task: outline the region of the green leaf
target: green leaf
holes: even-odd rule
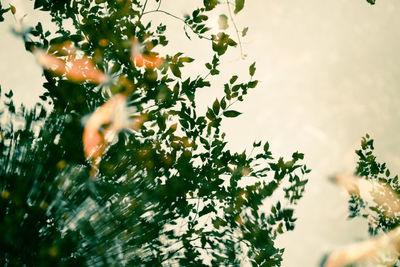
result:
[[[261,141],[257,142],[258,143],[254,142],[253,143],[253,147],[257,147],[261,146]]]
[[[220,105],[223,110],[225,110],[225,109],[227,105],[225,98],[224,96],[221,100]]]
[[[246,1],[243,0],[235,0],[235,8],[234,13],[236,14],[242,10],[244,6],[244,2]]]
[[[212,222],[213,226],[217,229],[221,228],[220,227],[220,226],[224,226],[228,224],[223,220],[219,218],[215,218],[217,219],[213,219]]]
[[[212,60],[212,64],[215,66],[219,65],[219,60],[220,62],[219,58],[220,57],[218,57],[215,55],[214,55]]]
[[[239,116],[239,115],[243,113],[233,110],[226,110],[228,111],[224,111],[223,114],[225,117],[233,117],[231,118]]]
[[[15,6],[14,6],[10,4],[9,4],[11,12],[13,13],[11,14],[15,14],[16,13],[16,9]]]
[[[270,143],[266,142],[263,148],[263,149],[266,154],[269,150],[269,144]]]
[[[42,23],[41,25],[40,21],[35,28],[39,33],[43,33]]]
[[[212,205],[208,205],[206,206],[200,211],[198,215],[199,215],[200,218],[202,216],[208,214],[215,211],[215,207]]]
[[[215,115],[213,111],[213,109],[212,111],[209,107],[206,113],[206,116],[209,120],[213,121],[215,119]]]
[[[222,55],[226,52],[227,48],[227,45],[223,42],[214,42],[213,41],[212,46],[213,51],[218,52],[216,53],[220,56]]]
[[[213,110],[216,115],[218,115],[220,108],[220,104],[218,100],[219,99],[215,99],[214,103],[213,104]]]
[[[210,73],[212,76],[217,75],[221,72],[220,71],[216,69],[212,69],[210,72]]]
[[[196,17],[198,18],[197,19],[201,20],[202,21],[207,21],[208,20],[208,16],[204,15],[200,15]]]
[[[227,44],[230,46],[234,46],[233,47],[237,46],[237,42],[230,38],[227,40]]]
[[[46,3],[46,1],[44,0],[35,0],[34,7],[34,9],[37,9],[43,7]]]
[[[235,92],[239,91],[240,87],[241,89],[241,85],[239,84],[232,87],[232,92]]]
[[[181,72],[178,66],[179,65],[174,64],[170,64],[170,68],[174,76],[177,76],[175,77],[181,78]]]
[[[230,95],[231,93],[231,91],[228,84],[225,84],[224,87],[224,91],[226,95]]]
[[[294,164],[294,162],[292,161],[288,161],[284,163],[284,167],[287,168],[291,168]]]
[[[256,68],[255,67],[255,63],[257,62],[254,62],[251,66],[250,64],[249,71],[250,76],[254,76]]]
[[[13,94],[13,91],[11,90],[10,89],[9,93],[5,93],[5,96],[8,98],[12,98]]]
[[[304,159],[304,154],[303,153],[295,152],[292,154],[292,158],[295,159],[293,160]]]
[[[206,248],[205,247],[207,240],[204,234],[202,234],[201,237],[201,242],[202,248]]]
[[[194,61],[194,59],[189,57],[181,57],[180,59],[179,57],[179,62],[184,62],[189,63]]]
[[[245,37],[246,36],[248,31],[248,27],[245,27],[242,32],[242,37]]]
[[[181,55],[183,55],[183,53],[182,52],[178,52],[178,54],[177,52],[171,60],[171,62],[176,63]]]
[[[180,123],[184,129],[189,129],[189,124],[187,120],[183,119],[182,120],[181,118]]]
[[[366,1],[372,5],[376,4],[375,3],[375,0],[368,0]]]
[[[251,88],[255,88],[257,86],[258,82],[258,80],[254,80],[256,81],[251,81],[248,83],[248,87]]]
[[[233,76],[232,76],[230,80],[230,84],[233,84],[238,78],[239,77],[235,75]]]
[[[4,19],[3,14],[8,12],[10,9],[11,8],[3,9],[1,7],[1,2],[0,5],[0,22],[4,21]]]
[[[203,3],[206,9],[206,11],[208,11],[214,9],[218,3],[218,0],[203,0]]]

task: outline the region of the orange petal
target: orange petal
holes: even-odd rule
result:
[[[85,155],[85,157],[96,158],[101,157],[105,149],[105,143],[103,135],[99,132],[99,129],[97,129],[90,127],[85,127],[83,135],[83,143]]]
[[[66,69],[65,62],[62,60],[53,55],[47,53],[42,50],[38,49],[37,48],[34,52],[34,53],[39,62],[44,68],[53,72],[58,75],[63,75],[66,71]]]
[[[347,192],[351,195],[355,195],[360,196],[359,181],[360,181],[359,178],[352,175],[344,175],[340,176],[335,176],[333,179],[333,181],[339,184],[345,188]]]
[[[398,255],[397,247],[398,247],[400,239],[400,228],[398,227],[388,232],[380,235],[360,242],[354,243],[344,248],[335,251],[330,254],[323,267],[342,267],[357,263],[374,263],[377,265],[382,266],[380,261],[385,258],[386,260],[395,261],[390,264],[386,264],[383,266],[392,266],[397,259]]]
[[[159,67],[163,62],[163,58],[162,58],[155,56],[146,55],[138,53],[133,53],[132,56],[132,60],[134,64],[138,67],[142,67],[144,65],[146,69],[153,69]]]
[[[46,69],[51,71],[57,75],[63,75],[65,74],[68,79],[75,82],[83,82],[88,80],[94,83],[101,83],[106,82],[107,78],[105,74],[100,71],[94,66],[92,62],[88,57],[84,57],[81,59],[76,59],[75,55],[68,56],[69,60],[67,62],[58,58],[55,56],[38,49],[36,49],[34,53],[38,59],[40,64]]]
[[[156,56],[153,56],[143,55],[143,57],[145,60],[145,67],[148,69],[153,69],[158,67],[162,64],[163,60],[163,59]]]
[[[81,58],[83,59],[78,59],[77,60],[75,56],[73,56],[69,63],[71,63],[71,67],[67,68],[66,74],[67,78],[73,81],[78,82],[83,82],[87,80],[88,80],[95,83],[102,83],[106,81],[106,75],[98,70],[93,64],[91,60],[86,57]]]
[[[85,155],[86,157],[95,159],[102,156],[106,146],[106,140],[104,139],[105,133],[101,133],[100,129],[103,125],[110,124],[116,115],[114,114],[120,107],[120,105],[125,105],[126,101],[126,96],[118,94],[111,98],[105,103],[101,106],[91,115],[86,124],[83,135],[83,143]],[[113,126],[111,125],[105,130]]]
[[[138,67],[142,67],[144,64],[143,60],[143,56],[140,54],[134,53],[132,56],[132,60],[134,64]]]

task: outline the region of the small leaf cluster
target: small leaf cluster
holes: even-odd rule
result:
[[[228,48],[229,47],[233,47],[237,46],[237,42],[235,42],[231,37],[230,39],[230,35],[223,32],[221,32],[216,35],[212,35],[212,46],[213,50],[217,53],[218,56],[224,55]]]
[[[361,139],[361,148],[355,151],[358,156],[358,160],[355,174],[370,181],[376,181],[384,184],[398,194],[400,194],[400,188],[398,175],[393,175],[387,167],[385,163],[380,163],[376,160],[376,156],[374,154],[374,141],[367,133],[366,136]],[[385,213],[383,208],[377,204],[373,203],[369,203],[357,196],[353,195],[349,201],[350,218],[360,216],[368,219],[369,224],[369,232],[371,235],[375,235],[381,232],[386,232],[394,228],[400,224],[400,219],[397,215],[388,217]]]
[[[188,25],[193,32],[194,33],[200,37],[198,38],[204,38],[203,34],[204,34],[210,30],[211,29],[206,26],[207,19],[208,21],[208,16],[203,12],[208,11],[209,11],[213,9],[211,3],[206,3],[204,8],[199,8],[194,10],[191,15],[187,14],[186,16],[185,14],[185,24]],[[190,39],[191,39],[190,35],[187,33],[186,28],[184,28],[186,36]]]

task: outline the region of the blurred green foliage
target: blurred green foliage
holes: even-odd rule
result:
[[[97,85],[90,82],[75,83],[44,69],[45,93],[40,97],[47,104],[38,104],[32,111],[14,107],[11,90],[3,98],[0,151],[0,227],[1,239],[0,264],[4,266],[169,266],[178,264],[183,266],[236,265],[250,263],[254,266],[280,266],[284,249],[276,248],[274,241],[277,235],[293,229],[295,221],[293,207],[302,196],[310,170],[302,163],[304,154],[295,152],[289,160],[273,158],[268,142],[254,142],[251,152],[235,152],[227,149],[226,134],[221,131],[222,121],[241,115],[232,107],[235,102],[242,101],[249,91],[256,87],[254,63],[249,68],[249,79],[245,82],[236,75],[224,84],[224,96],[211,101],[203,115],[196,112],[196,93],[198,89],[211,86],[209,77],[220,75],[218,66],[227,49],[238,44],[225,32],[210,36],[206,23],[209,14],[220,2],[211,0],[204,0],[203,5],[181,19],[186,35],[190,38],[196,36],[209,45],[210,62],[204,65],[209,74],[205,76],[186,77],[181,70],[195,60],[178,51],[172,55],[165,55],[164,63],[154,70],[136,67],[131,60],[132,39],[143,44],[143,54],[152,55],[158,46],[167,46],[166,25],[151,25],[150,14],[163,12],[161,0],[155,0],[157,9],[147,10],[148,1],[126,0],[66,1],[34,0],[34,7],[50,14],[57,28],[55,32],[49,31],[40,23],[21,34],[27,50],[32,51],[39,48],[61,58],[53,48],[70,41],[88,57],[92,59],[97,69],[112,77],[109,83]],[[113,95],[124,92],[128,97],[127,106],[147,115],[147,120],[138,132],[127,130],[119,132],[117,140],[110,145],[103,156],[96,179],[90,179],[91,162],[84,158],[82,139],[85,118]],[[235,14],[244,8],[244,1],[236,1]],[[285,201],[276,201],[279,190]],[[72,22],[73,28],[65,26]],[[42,107],[50,104],[52,109]]]

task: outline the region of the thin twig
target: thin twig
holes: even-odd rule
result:
[[[162,0],[159,0],[159,2],[158,6],[156,10],[159,10],[161,5]]]
[[[209,37],[207,37],[199,34],[195,32],[193,28],[183,19],[175,15],[164,10],[163,10],[155,9],[157,10],[153,10],[145,12],[142,14],[144,15],[152,13],[163,13],[174,18],[179,20],[184,23],[184,25],[190,28],[194,34],[195,34],[201,38],[208,40],[213,40]]]
[[[143,6],[142,11],[140,17],[142,17],[145,11],[145,10],[148,0],[146,0]]]
[[[144,15],[152,13],[157,13],[155,12],[163,13],[177,19],[182,21],[183,23],[187,24],[183,19],[166,11],[157,9],[155,10],[153,10],[145,12],[142,14]]]
[[[244,59],[246,57],[244,53],[243,54],[243,49],[241,39],[239,33],[239,31],[233,18],[233,16],[231,10],[229,1],[227,0],[226,3],[228,7],[229,15],[231,21],[235,29],[239,45],[240,49],[240,51],[242,59]]]

